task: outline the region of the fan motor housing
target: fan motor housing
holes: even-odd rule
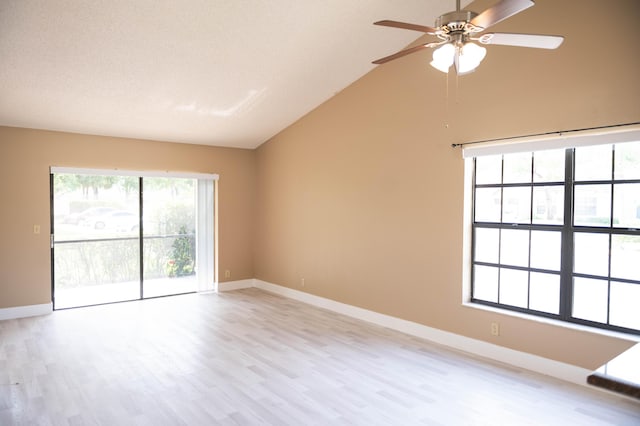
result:
[[[478,15],[477,13],[470,11],[454,11],[442,15],[436,19],[436,27],[442,29],[446,33],[463,32],[468,24],[474,17]]]

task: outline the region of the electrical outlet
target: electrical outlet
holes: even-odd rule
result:
[[[36,225],[38,224],[34,225],[33,226],[33,233],[36,234],[40,234],[40,225]]]
[[[224,272],[225,278],[230,278],[231,276],[231,271],[229,270],[225,270],[225,274]]]
[[[500,330],[499,323],[495,322],[492,322],[491,325],[491,335],[495,336],[499,336],[500,332]]]
[[[301,278],[301,287],[304,287],[305,285],[305,279],[303,278]]]

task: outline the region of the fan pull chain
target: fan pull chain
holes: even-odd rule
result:
[[[448,71],[446,74],[445,86],[446,85],[445,89],[446,93],[446,97],[445,122],[445,128],[449,129],[449,120],[450,116],[449,111],[449,77],[450,73]]]
[[[456,73],[456,92],[455,98],[456,107],[459,103],[459,80],[459,76],[457,72]]]

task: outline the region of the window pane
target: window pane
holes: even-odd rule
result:
[[[503,198],[504,196],[502,223],[530,223],[531,199],[531,187],[519,187],[503,188]]]
[[[640,285],[611,281],[610,324],[640,330]]]
[[[564,222],[564,188],[561,186],[542,186],[533,188],[533,224],[553,224],[562,225]]]
[[[540,151],[534,153],[534,171],[533,178],[534,182],[559,182],[564,181],[565,155],[565,151],[563,149],[559,150]]]
[[[640,281],[640,236],[626,235],[612,235],[611,262],[611,277],[634,280]],[[638,308],[640,311],[640,304]]]
[[[500,273],[499,303],[526,308],[528,300],[528,272],[524,271],[501,268]]]
[[[494,302],[498,302],[498,268],[476,265],[474,268],[474,283],[473,292],[475,298],[487,301]]]
[[[529,308],[540,311],[555,314],[559,314],[560,286],[560,276],[554,274],[538,273],[532,272],[530,275],[530,293]]]
[[[518,153],[512,154],[504,155],[504,170],[503,183],[526,183],[531,182],[532,153]]]
[[[573,303],[573,308],[572,317],[604,323],[607,323],[607,304],[608,282],[605,280],[600,280],[576,277],[574,280]]]
[[[475,194],[475,222],[500,222],[501,212],[501,208],[500,204],[501,198],[501,188],[477,188]]]
[[[501,233],[500,263],[506,265],[528,267],[529,247],[529,230],[517,230],[503,229]]]
[[[610,180],[612,177],[612,145],[599,145],[597,146],[580,147],[575,149],[575,181],[601,180]]]
[[[134,177],[60,173],[54,175],[55,232],[54,239],[54,279],[55,309],[66,308],[137,299],[140,295],[140,246],[138,238],[139,228],[138,179]],[[63,212],[68,214],[60,217]]]
[[[56,309],[71,308],[75,307],[139,299],[140,291],[140,266],[139,243],[136,238],[118,237],[108,237],[100,240],[84,239],[79,242],[55,243],[55,302]]]
[[[613,225],[617,227],[632,228],[640,228],[640,183],[632,183],[628,184],[614,184],[614,210]]]
[[[502,167],[502,158],[502,155],[492,156],[476,157],[476,169],[475,184],[497,184],[501,183]]]
[[[475,261],[482,262],[499,263],[499,229],[481,228],[475,228]]]
[[[574,197],[575,198],[574,207],[574,224],[577,226],[599,226],[606,227],[610,226],[611,189],[611,185],[607,184],[599,185],[576,185]]]
[[[608,276],[609,239],[609,234],[581,233],[574,233],[574,272],[579,273],[593,275]]]
[[[143,189],[144,215],[143,230],[144,276],[143,297],[146,298],[197,291],[196,239],[197,183],[196,179],[178,178],[149,177],[143,179]]]
[[[615,180],[628,179],[640,179],[640,142],[634,142],[615,145]]]
[[[559,271],[561,263],[561,232],[551,231],[535,231],[531,231],[531,259],[530,267],[535,268],[545,269]]]

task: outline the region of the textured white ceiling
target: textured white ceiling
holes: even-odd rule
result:
[[[255,148],[372,69],[371,61],[395,52],[419,37],[420,33],[371,25],[375,20],[390,19],[433,25],[436,16],[456,8],[453,0],[79,0],[0,0],[0,125],[233,147]]]

